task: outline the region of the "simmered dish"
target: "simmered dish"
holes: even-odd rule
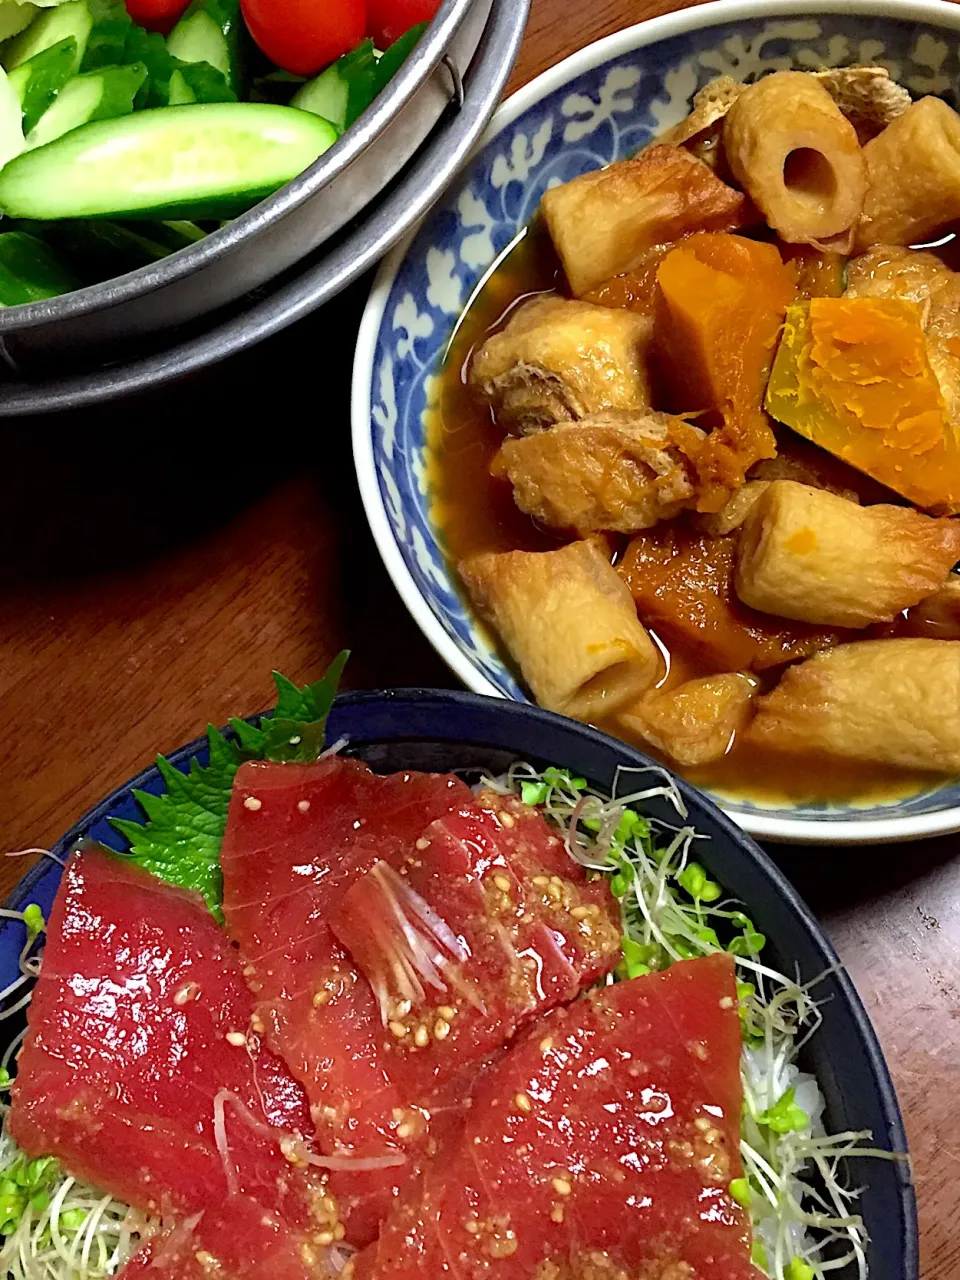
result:
[[[819,1086],[794,1060],[819,1018],[808,987],[773,970],[763,934],[691,855],[696,835],[669,777],[642,769],[631,794],[611,800],[561,769],[515,765],[501,778],[376,772],[322,741],[333,686],[330,680],[301,691],[283,681],[276,715],[256,728],[238,723],[236,743],[211,732],[209,766],[183,775],[162,761],[167,794],[142,798],[147,823],[116,822],[131,841],[127,855],[90,844],[71,854],[48,925],[35,905],[15,915],[27,927],[21,977],[3,992],[5,1018],[29,1001],[27,1035],[4,1055],[0,1188],[0,1273],[10,1280],[274,1280],[438,1278],[457,1280],[821,1280],[848,1262],[865,1277],[868,1242],[840,1164],[869,1134],[827,1135]],[[654,823],[640,810],[656,794],[674,803],[676,823]]]
[[[776,72],[747,87],[723,77],[699,93],[689,118],[634,157],[547,191],[534,224],[495,269],[462,321],[451,348],[433,438],[434,519],[467,591],[541,706],[591,722],[646,748],[720,792],[774,801],[878,800],[905,795],[960,773],[960,438],[960,278],[951,265],[960,206],[960,116],[938,98],[915,101],[879,67],[855,67],[817,72]]]

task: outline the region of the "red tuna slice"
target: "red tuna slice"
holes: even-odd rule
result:
[[[256,763],[242,765],[235,781],[221,858],[224,877],[224,911],[229,934],[240,945],[245,975],[256,999],[256,1024],[307,1092],[320,1146],[328,1153],[392,1161],[394,1167],[340,1176],[351,1207],[349,1237],[361,1244],[373,1239],[398,1177],[405,1173],[392,1130],[400,1103],[379,1054],[380,1016],[373,994],[329,929],[329,922],[345,890],[380,859],[400,863],[428,823],[473,798],[469,789],[454,777],[412,773],[378,776],[360,762],[334,756],[309,765]]]
[[[312,1257],[313,1238],[332,1225],[320,1177],[290,1164],[280,1146],[311,1130],[303,1091],[250,1028],[252,1002],[233,949],[198,897],[165,884],[103,850],[91,848],[71,858],[52,914],[40,977],[30,1005],[28,1034],[19,1061],[9,1125],[16,1141],[32,1155],[55,1155],[74,1175],[143,1210],[193,1219],[199,1248],[213,1255],[231,1277],[271,1276],[299,1280],[320,1273],[303,1259]]]
[[[676,964],[665,972],[598,989],[567,1008],[552,1013],[522,1035],[479,1086],[461,1136],[445,1145],[405,1187],[377,1242],[351,1263],[352,1280],[408,1280],[446,1276],[458,1280],[610,1280],[641,1276],[665,1280],[760,1280],[751,1262],[748,1217],[728,1195],[729,1182],[740,1176],[739,1133],[742,1098],[739,1067],[741,1045],[733,962],[723,955]]]
[[[381,861],[344,895],[331,926],[377,994],[381,1012],[380,1053],[401,1105],[398,1127],[416,1135],[424,1126],[411,1111],[454,1107],[469,1095],[477,1071],[530,1017],[568,1001],[614,966],[620,955],[621,932],[616,904],[604,880],[589,883],[538,812],[516,801],[486,794],[427,827],[397,872]]]

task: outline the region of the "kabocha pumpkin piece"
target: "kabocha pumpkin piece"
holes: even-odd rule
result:
[[[675,242],[655,246],[644,252],[637,264],[630,270],[612,278],[592,289],[584,295],[583,300],[605,307],[628,310],[651,319],[656,315],[657,295],[657,273],[664,258],[677,246]]]
[[[928,357],[939,384],[951,423],[960,424],[960,276],[948,267],[936,254],[900,246],[878,245],[853,260],[848,264],[845,297],[868,297],[891,298],[915,302],[921,305]]]
[[[759,712],[746,731],[746,740],[771,749],[788,752],[822,752],[849,759],[943,773],[960,773],[960,643],[943,640],[917,639],[882,639],[843,645],[789,669],[774,692],[759,700]]]
[[[736,737],[750,720],[753,701],[759,690],[759,680],[746,673],[727,673],[688,681],[671,690],[656,690],[617,716],[617,723],[629,733],[638,736],[677,763],[688,767],[709,763],[722,758],[731,748]]]
[[[578,297],[613,277],[633,269],[651,247],[678,239],[696,229],[727,230],[752,224],[758,216],[744,195],[723,183],[705,164],[682,149],[656,144],[634,158],[582,176],[546,192],[541,203],[547,224],[574,295]]]
[[[960,511],[960,430],[950,423],[941,391],[927,355],[920,304],[893,299],[871,298],[818,299],[790,306],[765,401],[771,415],[802,435],[923,508],[942,515]]]
[[[492,463],[492,474],[510,478],[518,507],[544,525],[576,532],[581,537],[600,531],[631,533],[675,516],[695,501],[695,473],[690,460],[703,445],[704,433],[683,420],[664,414],[636,414],[608,411],[576,423],[561,424],[548,431],[506,441]]]
[[[519,307],[504,330],[487,339],[474,357],[469,375],[472,387],[490,403],[500,425],[520,433],[535,431],[606,409],[641,410],[650,407],[646,354],[652,331],[652,321],[630,313],[554,297],[538,298]]]
[[[777,616],[818,624],[857,628],[890,620],[935,592],[960,557],[960,520],[931,518],[907,507],[880,505],[862,507],[841,497],[788,480],[771,483],[748,514],[740,535],[735,583],[738,597],[751,607]]]
[[[960,115],[938,97],[924,97],[893,122],[864,148],[868,179],[868,187],[855,243],[860,250],[878,244],[910,245],[923,242],[960,218]]]
[[[659,301],[654,350],[669,392],[672,409],[678,412],[709,412],[704,424],[714,426],[696,461],[700,487],[698,511],[718,511],[755,462],[776,456],[775,436],[763,408],[763,396],[784,314],[796,293],[796,272],[783,264],[775,247],[735,236],[704,233],[691,236],[665,258],[658,271]]]
[[[617,568],[630,590],[641,620],[668,643],[683,647],[714,671],[759,671],[808,656],[851,635],[847,632],[787,622],[749,608],[738,599],[733,584],[738,534],[711,538],[681,520],[634,536]]]

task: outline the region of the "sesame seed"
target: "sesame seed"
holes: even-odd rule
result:
[[[248,796],[244,801],[244,806],[247,810],[254,811],[259,811],[262,807],[262,801],[254,796]]]
[[[401,1023],[397,1021],[391,1021],[388,1025],[390,1031],[396,1039],[401,1039],[405,1037],[407,1033],[407,1028]]]
[[[436,1040],[440,1041],[444,1039],[449,1035],[451,1028],[450,1023],[439,1017],[434,1026],[433,1033]]]
[[[297,808],[300,813],[304,813],[308,812],[311,806],[311,802],[305,799],[298,801]]]
[[[508,876],[501,874],[494,875],[494,884],[501,892],[506,893],[510,891],[512,887],[511,881]]]
[[[417,1028],[414,1038],[415,1045],[420,1048],[426,1047],[429,1041],[429,1032],[425,1026],[421,1025]]]
[[[422,836],[415,841],[415,849],[422,851],[427,849],[430,844],[430,840]]]
[[[288,741],[289,745],[294,746],[299,745],[301,741],[301,735],[296,735],[291,737]]]
[[[728,1010],[733,1008],[735,1003],[733,997],[729,996],[723,996],[719,1002],[719,1006],[721,1009]]]
[[[521,1092],[515,1095],[514,1102],[518,1110],[527,1113],[532,1112],[532,1104],[531,1100],[527,1094]]]
[[[457,1010],[451,1006],[440,1006],[437,1010],[439,1016],[449,1022],[453,1020],[456,1016]]]
[[[244,1033],[237,1031],[232,1031],[226,1034],[226,1038],[227,1042],[236,1047],[241,1047],[247,1042]]]
[[[500,821],[503,826],[507,828],[512,828],[515,824],[515,819],[507,810],[501,810],[498,815]]]
[[[572,1192],[572,1184],[568,1179],[559,1177],[553,1177],[551,1184],[556,1194],[564,1197],[569,1196]]]

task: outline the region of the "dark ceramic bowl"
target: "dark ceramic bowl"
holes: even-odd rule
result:
[[[745,904],[757,926],[770,940],[772,963],[807,980],[831,971],[818,988],[824,1023],[802,1054],[801,1065],[816,1075],[827,1102],[825,1122],[832,1131],[871,1130],[880,1147],[906,1152],[906,1139],[895,1093],[874,1032],[856,990],[813,916],[784,876],[756,844],[712,803],[682,780],[676,780],[694,828],[710,838],[699,843],[697,856],[722,885]],[[529,706],[464,693],[394,691],[345,695],[337,701],[329,722],[328,739],[347,738],[346,753],[366,760],[375,770],[487,771],[497,775],[517,761],[566,767],[606,792],[613,792],[618,769],[650,767],[654,763],[637,751],[590,728]],[[870,1280],[917,1280],[918,1248],[914,1190],[907,1161],[860,1160],[849,1162],[851,1184],[865,1187],[860,1206],[870,1237]],[[108,823],[109,817],[140,818],[133,789],[159,794],[165,787],[156,768],[151,768],[104,800],[60,841],[52,852],[64,857],[80,840],[93,839],[121,851],[124,841]],[[57,890],[61,869],[48,861],[32,869],[6,903],[17,910],[34,901],[47,913]],[[13,980],[24,936],[22,925],[7,923],[0,930],[0,984]],[[194,757],[205,763],[207,740],[201,738],[171,755],[172,763],[185,772]],[[653,799],[645,811],[667,820],[677,816],[664,800]]]

